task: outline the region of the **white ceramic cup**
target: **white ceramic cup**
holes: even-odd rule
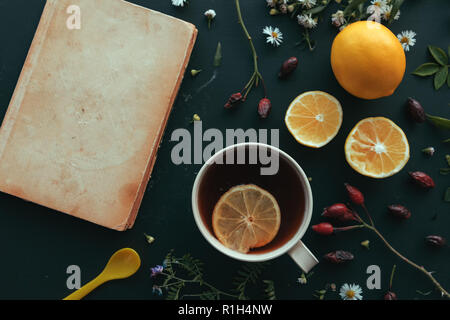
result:
[[[207,241],[215,248],[224,254],[232,258],[243,261],[254,262],[260,262],[270,260],[286,253],[288,253],[306,274],[318,263],[318,260],[304,244],[301,240],[309,226],[312,214],[313,204],[313,200],[312,193],[308,179],[304,172],[297,162],[286,153],[276,147],[260,143],[242,143],[230,146],[218,152],[205,163],[197,175],[193,186],[192,197],[192,204],[193,214],[197,225],[200,231]],[[198,203],[199,199],[199,188],[206,171],[209,166],[214,163],[220,157],[224,157],[226,153],[233,149],[235,150],[246,146],[250,147],[267,148],[272,150],[288,161],[298,174],[298,177],[303,188],[304,195],[304,209],[303,218],[301,223],[294,235],[281,246],[273,250],[267,252],[247,254],[243,253],[227,248],[219,241],[205,224],[201,216]]]

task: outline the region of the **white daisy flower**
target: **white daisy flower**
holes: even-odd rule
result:
[[[282,42],[283,38],[283,35],[279,29],[279,28],[276,27],[274,28],[270,26],[266,26],[263,30],[263,34],[266,34],[267,36],[266,40],[268,44],[269,43],[270,43],[275,46],[279,46]]]
[[[339,27],[343,25],[346,21],[344,17],[344,13],[342,10],[338,10],[336,13],[332,14],[331,19],[332,23],[335,27]]]
[[[317,20],[312,18],[312,15],[310,14],[308,15],[304,14],[302,15],[298,15],[297,17],[298,23],[306,28],[312,28],[316,27],[317,23]]]
[[[386,0],[372,0],[370,5],[367,8],[367,13],[372,15],[374,14],[378,16],[380,16],[386,12],[387,8],[387,4]]]
[[[339,293],[340,297],[344,300],[362,300],[362,289],[359,285],[353,284],[343,284],[341,288]]]
[[[206,11],[205,12],[204,14],[208,21],[208,28],[212,27],[211,26],[211,21],[216,17],[216,13],[215,10],[211,9],[210,9]]]
[[[392,5],[388,5],[386,8],[386,10],[382,15],[383,19],[387,21],[391,18],[391,14],[393,6]],[[397,10],[397,11],[394,18],[392,19],[397,20],[400,18],[400,10]]]
[[[210,9],[206,11],[205,11],[204,15],[209,19],[214,19],[216,15],[216,14],[215,10],[211,9]]]
[[[171,0],[173,6],[175,6],[179,7],[179,6],[183,7],[184,5],[187,1],[188,0]]]
[[[305,8],[309,9],[316,5],[316,0],[298,0],[299,3]]]
[[[409,51],[409,47],[411,47],[415,45],[416,41],[415,37],[416,35],[416,33],[410,30],[408,31],[402,31],[399,35],[398,33],[397,37],[402,45],[402,46],[405,51]]]

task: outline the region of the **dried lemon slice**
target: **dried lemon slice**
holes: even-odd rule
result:
[[[267,191],[255,185],[250,184],[236,186],[227,191],[219,200],[215,206],[212,217],[212,222],[214,233],[220,242],[229,248],[246,254],[250,249],[264,246],[273,240],[278,232],[280,225],[281,217],[279,205],[274,197]]]

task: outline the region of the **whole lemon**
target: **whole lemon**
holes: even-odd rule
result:
[[[371,21],[359,21],[349,25],[338,34],[334,40],[331,51],[331,63],[334,74],[341,86],[348,92],[357,97],[365,99],[374,99],[387,96],[392,95],[402,80],[405,71],[406,63],[405,55],[402,46],[396,36],[387,28],[381,24]]]

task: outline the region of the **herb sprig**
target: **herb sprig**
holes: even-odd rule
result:
[[[219,289],[204,279],[203,262],[187,254],[180,257],[176,257],[172,250],[166,256],[163,265],[152,268],[152,275],[155,279],[155,283],[152,290],[162,296],[165,293],[166,300],[181,300],[185,298],[195,298],[205,300],[234,299],[244,300],[248,299],[247,290],[249,285],[256,284],[260,278],[264,269],[268,264],[267,262],[259,263],[244,264],[238,271],[232,282],[235,288],[230,293]],[[262,284],[265,284],[264,294],[267,299],[276,299],[274,284],[272,280],[264,280]]]

